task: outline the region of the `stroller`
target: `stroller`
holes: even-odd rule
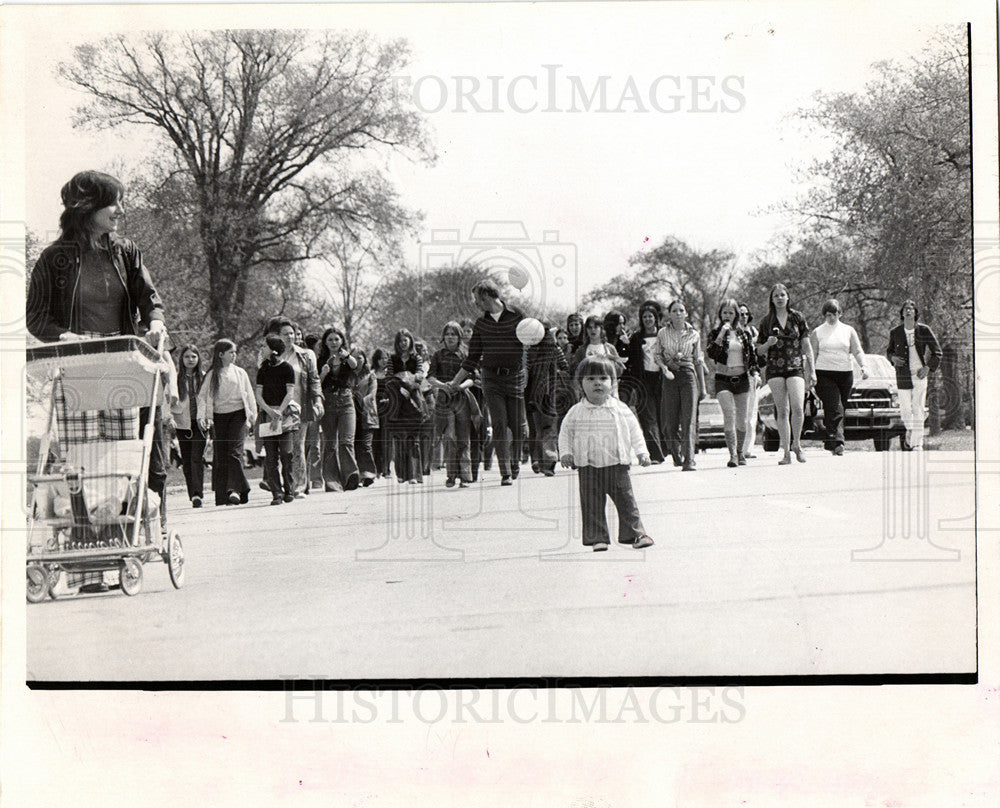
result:
[[[57,595],[53,591],[63,573],[69,585],[119,586],[126,595],[136,595],[142,588],[143,564],[158,559],[166,564],[174,588],[183,586],[185,563],[182,541],[175,531],[162,535],[159,496],[148,488],[147,478],[154,435],[153,425],[162,390],[163,354],[138,336],[123,336],[38,345],[27,350],[27,371],[29,378],[49,389],[45,429],[40,437],[38,458],[34,473],[28,474],[29,494],[27,545],[27,601],[33,604]],[[149,407],[144,430],[139,435],[140,407]]]

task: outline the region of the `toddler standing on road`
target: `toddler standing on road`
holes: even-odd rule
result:
[[[652,546],[655,542],[645,533],[634,497],[629,472],[633,457],[637,457],[641,466],[650,466],[650,460],[639,423],[629,408],[612,394],[616,380],[616,368],[611,360],[602,356],[591,356],[583,359],[577,367],[575,377],[582,387],[584,398],[569,410],[560,428],[558,444],[561,463],[566,468],[578,468],[584,544],[596,551],[607,551],[610,539],[604,511],[606,497],[610,497],[617,510],[619,522],[618,542],[640,548]]]

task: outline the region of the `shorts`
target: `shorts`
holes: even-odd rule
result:
[[[716,396],[720,392],[727,391],[734,395],[738,395],[748,393],[750,388],[748,375],[744,373],[738,376],[731,376],[719,374],[715,374],[715,380]]]
[[[792,378],[796,377],[800,378],[804,378],[804,374],[802,369],[790,369],[784,368],[776,369],[768,368],[766,374],[767,379],[776,378]]]

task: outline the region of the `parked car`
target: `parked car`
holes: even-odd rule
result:
[[[853,357],[854,383],[845,411],[844,432],[846,440],[872,440],[876,451],[888,450],[893,437],[898,437],[903,446],[905,431],[901,418],[895,371],[886,356],[879,354],[865,354],[865,365],[870,375],[868,379],[862,379],[859,368]],[[758,390],[758,418],[763,429],[762,444],[765,451],[776,451],[779,447],[779,438],[776,426],[774,402],[769,387],[765,385]],[[822,403],[813,391],[806,394],[802,437],[825,440]],[[925,421],[928,412],[925,406]]]
[[[717,399],[713,397],[707,397],[698,403],[698,418],[697,423],[698,431],[696,447],[698,451],[709,448],[726,446],[722,408]]]

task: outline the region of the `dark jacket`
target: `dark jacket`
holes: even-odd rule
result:
[[[485,313],[475,322],[469,343],[467,356],[461,367],[471,374],[478,366],[482,371],[484,383],[497,384],[514,392],[523,391],[526,380],[526,367],[525,348],[516,335],[516,327],[523,318],[521,312],[505,307],[498,321],[491,314]]]
[[[26,302],[26,318],[28,331],[40,341],[55,342],[63,332],[80,330],[77,294],[82,257],[82,248],[77,242],[60,240],[50,245],[42,252],[32,272]],[[138,335],[140,323],[147,327],[154,320],[164,320],[163,305],[144,266],[139,248],[130,240],[109,234],[112,262],[125,290],[124,304],[121,313],[120,328],[123,335]]]
[[[903,325],[899,325],[890,331],[886,354],[890,361],[895,357],[903,358],[905,363],[903,367],[896,367],[897,385],[899,389],[913,389],[911,374],[920,368],[910,368],[909,359],[909,350]],[[925,324],[917,322],[915,326],[915,347],[924,365],[931,371],[936,370],[940,363],[942,351],[937,339],[931,329]]]
[[[563,378],[568,377],[569,369],[567,359],[555,341],[554,336],[550,331],[546,331],[542,341],[528,349],[527,354],[528,375],[525,396],[526,403],[548,415],[556,415],[560,386],[560,373],[564,374]]]
[[[641,329],[632,334],[628,344],[628,349],[625,355],[627,358],[627,362],[624,375],[638,379],[642,377],[644,366],[644,353],[643,348],[646,337]],[[659,368],[655,372],[660,373]]]
[[[319,413],[315,408],[316,402],[323,402],[323,393],[319,379],[316,354],[306,348],[300,348],[297,344],[294,348],[295,358],[298,362],[300,373],[299,377],[301,405],[302,409],[301,418],[302,424],[318,420]]]
[[[749,329],[737,329],[735,333],[740,339],[742,347],[743,363],[749,376],[759,372],[759,364],[755,344],[755,334]],[[728,356],[728,345],[719,345],[716,341],[722,326],[717,326],[708,333],[705,351],[706,355],[719,365],[727,366]]]

